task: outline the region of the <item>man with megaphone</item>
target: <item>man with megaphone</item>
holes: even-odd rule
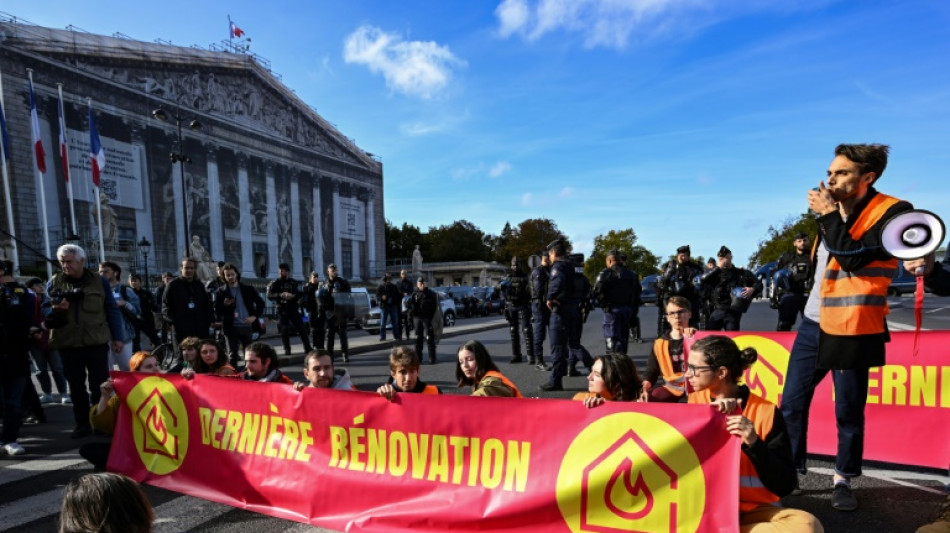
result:
[[[920,268],[919,275],[923,276],[925,285],[930,291],[939,296],[950,296],[950,252],[945,252],[944,260],[940,263],[935,263],[935,253],[931,252],[924,257],[919,259],[904,261],[904,267],[907,272],[917,272]]]
[[[898,268],[897,261],[882,246],[881,229],[896,214],[912,209],[910,204],[877,191],[873,186],[886,168],[889,146],[873,144],[843,144],[836,147],[835,156],[827,171],[827,180],[808,192],[809,207],[818,214],[816,242],[812,250],[813,284],[789,359],[781,407],[791,441],[793,456],[799,472],[805,473],[808,414],[816,386],[833,369],[838,443],[835,465],[832,507],[841,511],[854,511],[858,504],[850,488],[850,478],[861,475],[864,444],[865,412],[870,368],[885,365],[885,344],[889,339],[885,318],[888,312],[886,295],[891,280]]]

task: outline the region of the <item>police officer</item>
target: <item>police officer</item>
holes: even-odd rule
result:
[[[290,267],[286,262],[279,264],[279,278],[275,279],[268,285],[266,294],[268,299],[275,302],[279,320],[278,325],[281,335],[285,355],[290,355],[291,351],[290,342],[290,333],[292,327],[300,337],[304,347],[305,353],[309,353],[312,348],[301,318],[299,310],[299,301],[302,295],[298,282],[290,277]]]
[[[693,309],[700,309],[702,298],[694,283],[695,278],[703,275],[703,267],[690,259],[691,251],[689,245],[684,245],[677,248],[676,258],[668,262],[662,269],[662,273],[657,279],[656,285],[658,294],[657,305],[658,309],[665,309],[669,298],[673,296],[682,296],[688,299]],[[670,326],[661,312],[658,316],[658,337],[669,331]],[[699,327],[699,314],[697,313],[691,318],[690,327]]]
[[[634,342],[639,344],[643,342],[641,325],[639,315],[639,307],[643,305],[642,296],[642,287],[641,282],[637,273],[633,272],[637,277],[637,286],[635,289],[636,297],[632,309],[632,313],[630,321],[630,336],[633,337]],[[627,255],[622,250],[618,256],[619,263],[628,269]]]
[[[12,262],[2,259],[0,263],[0,366],[0,397],[3,403],[3,428],[0,434],[0,455],[20,455],[27,452],[17,443],[23,416],[21,402],[30,392],[27,388],[32,389],[32,396],[36,395],[30,376],[30,345],[34,334],[40,331],[40,323],[35,296],[24,286],[15,280]]]
[[[549,278],[550,260],[546,252],[542,251],[540,264],[532,270],[529,279],[529,285],[531,293],[531,298],[534,353],[537,361],[536,365],[538,369],[550,371],[551,367],[545,365],[543,358],[543,345],[546,335],[551,312],[545,302]]]
[[[430,364],[436,364],[436,356],[435,337],[433,327],[433,319],[440,304],[436,293],[427,287],[425,279],[420,276],[417,280],[417,288],[411,296],[409,308],[414,324],[416,338],[415,343],[416,354],[422,354],[423,339],[427,341]]]
[[[392,328],[394,338],[397,342],[401,340],[401,326],[400,313],[402,297],[400,291],[396,285],[391,282],[391,276],[388,272],[384,274],[382,282],[378,287],[376,293],[381,315],[379,338],[380,341],[386,341],[386,327],[388,319]]]
[[[639,291],[640,287],[638,275],[632,272],[621,263],[619,258],[620,252],[616,250],[610,250],[606,258],[606,267],[598,276],[594,285],[593,291],[598,303],[604,310],[603,332],[608,353],[627,354],[630,325],[633,314],[633,309],[639,301]]]
[[[328,276],[323,285],[325,292],[323,296],[324,308],[326,312],[326,326],[327,330],[326,347],[332,358],[335,336],[339,336],[343,362],[349,362],[348,349],[348,338],[347,334],[348,320],[347,315],[352,313],[352,309],[344,309],[342,302],[337,301],[343,299],[336,295],[343,293],[351,293],[351,287],[349,282],[338,274],[337,266],[331,263],[328,267],[327,272]]]
[[[808,250],[809,238],[805,232],[798,232],[795,236],[794,242],[795,250],[784,253],[777,262],[774,289],[769,305],[779,310],[777,331],[790,331],[796,321],[799,314],[803,313],[810,287],[811,258]]]
[[[311,271],[308,283],[306,283],[303,289],[303,296],[301,299],[301,307],[307,312],[311,344],[316,349],[325,349],[325,326],[326,312],[324,306],[326,299],[326,289],[322,288],[317,271]]]
[[[529,364],[536,364],[532,326],[531,299],[528,277],[518,265],[517,258],[513,256],[509,273],[499,284],[500,290],[506,301],[505,315],[508,322],[513,356],[509,363],[522,363],[521,339],[519,333],[519,326],[524,337],[526,350]]]
[[[718,259],[718,266],[702,276],[702,286],[707,289],[710,296],[709,304],[712,310],[705,330],[720,331],[718,330],[739,331],[742,314],[747,311],[752,298],[762,290],[762,284],[753,273],[745,269],[734,266],[732,262],[732,253],[726,246],[722,246],[717,255]]]
[[[584,358],[579,333],[582,322],[579,305],[582,294],[577,293],[577,288],[575,267],[568,257],[566,244],[561,238],[548,245],[548,254],[552,264],[545,304],[551,310],[549,335],[553,365],[551,376],[547,382],[539,386],[539,390],[546,392],[563,390],[562,378],[566,375],[578,374],[576,370],[569,374],[568,369],[569,358],[574,361],[582,359],[587,366],[591,366],[590,355]]]
[[[410,322],[408,308],[406,310],[402,310],[402,304],[414,291],[414,287],[412,282],[408,277],[406,269],[402,269],[400,272],[400,278],[396,284],[397,287],[401,295],[400,310],[400,320],[402,324],[402,330],[405,334],[406,340],[409,340],[413,328]]]

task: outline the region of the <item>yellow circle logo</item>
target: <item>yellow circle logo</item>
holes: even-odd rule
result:
[[[699,459],[686,437],[664,420],[642,413],[617,413],[602,418],[591,424],[575,438],[564,456],[558,474],[556,490],[557,502],[563,518],[572,532],[617,533],[635,531],[639,532],[694,533],[700,525],[705,504],[705,479]]]
[[[749,367],[744,374],[744,382],[749,387],[750,391],[776,405],[780,405],[782,392],[785,382],[785,377],[790,353],[783,346],[771,339],[755,335],[741,335],[733,338],[739,348],[754,347],[758,353],[758,358],[755,364]]]
[[[134,442],[139,455],[147,470],[158,475],[165,475],[178,469],[183,462],[186,454],[188,441],[188,425],[187,412],[182,397],[170,382],[160,377],[151,376],[141,380],[130,392],[126,401],[132,412]]]

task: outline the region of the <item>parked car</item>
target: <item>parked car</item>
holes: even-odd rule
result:
[[[487,316],[493,313],[503,314],[505,306],[505,301],[500,292],[493,287],[474,287],[473,294],[478,301],[478,305],[476,313],[480,316]]]
[[[435,292],[439,296],[441,315],[440,313],[442,327],[449,327],[454,326],[457,316],[456,308],[454,300],[436,289]],[[378,305],[374,305],[368,312],[365,317],[363,324],[363,329],[369,334],[374,335],[378,335],[381,322],[381,311]],[[402,314],[406,312],[409,296],[403,299],[401,310]],[[387,323],[386,329],[392,331],[392,323]]]
[[[642,304],[657,304],[656,281],[659,275],[653,274],[644,277],[641,281],[641,286],[642,290],[641,295],[641,300]]]

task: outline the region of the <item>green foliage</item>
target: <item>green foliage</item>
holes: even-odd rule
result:
[[[815,222],[818,216],[810,211],[796,217],[790,216],[783,221],[779,227],[772,226],[768,227],[768,236],[764,239],[759,241],[757,250],[749,258],[749,268],[754,269],[767,263],[777,260],[783,253],[794,249],[794,235],[800,231],[804,231],[809,237],[809,242],[813,244],[816,233]]]
[[[506,243],[496,258],[501,264],[509,264],[512,257],[517,256],[520,262],[524,262],[532,255],[537,255],[551,242],[560,237],[566,241],[568,250],[572,248],[568,238],[560,232],[555,223],[549,219],[527,219],[519,224],[517,229],[512,229]]]
[[[416,245],[420,245],[421,253],[426,254],[422,233],[418,227],[410,225],[404,222],[401,227],[397,227],[388,220],[386,220],[384,228],[386,247],[386,256],[388,260],[404,259],[408,262]]]
[[[426,261],[435,262],[442,262],[488,260],[490,255],[490,249],[485,242],[486,235],[470,221],[460,220],[448,225],[436,227],[430,227],[424,238],[427,245],[423,251],[423,255]]]
[[[641,245],[637,245],[637,237],[635,232],[631,227],[620,231],[611,230],[605,235],[595,236],[592,254],[586,260],[584,266],[585,275],[593,282],[606,265],[606,256],[609,251],[614,249],[627,254],[627,267],[638,273],[641,278],[658,272],[659,258]]]

